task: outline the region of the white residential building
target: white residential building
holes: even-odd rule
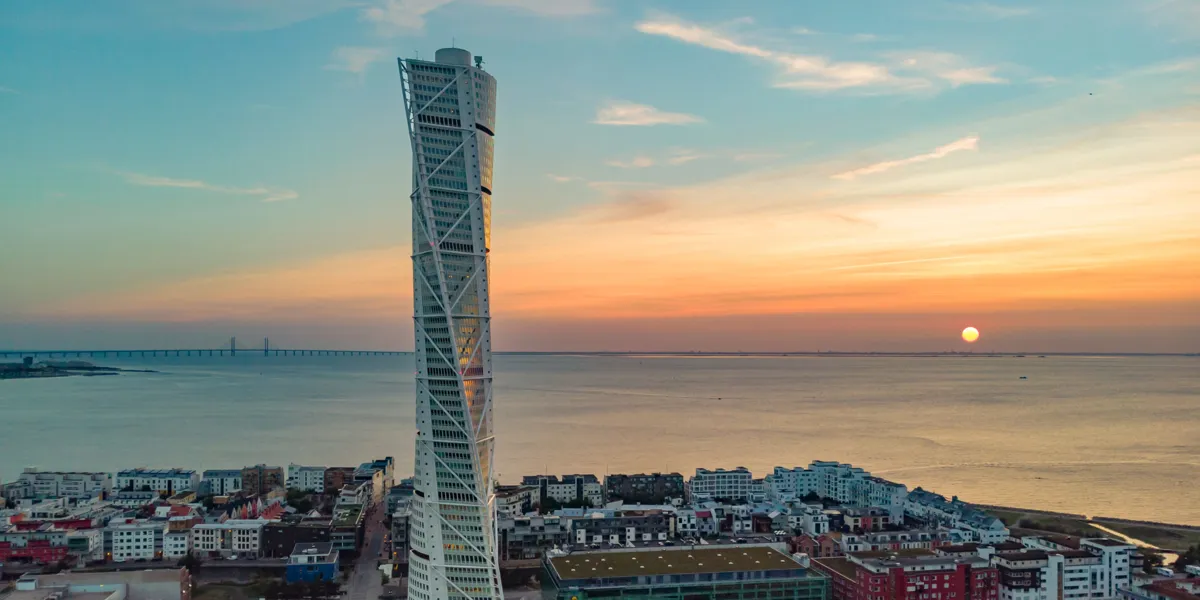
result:
[[[324,492],[324,476],[326,467],[320,466],[306,466],[298,465],[293,463],[288,465],[287,472],[287,488],[297,490],[310,490],[319,493]]]
[[[83,561],[104,560],[104,529],[75,529],[67,532],[66,538],[69,550]]]
[[[738,467],[731,470],[721,469],[711,470],[702,468],[698,468],[690,481],[690,489],[692,498],[697,500],[712,499],[750,500],[753,494],[757,491],[752,473],[744,467]]]
[[[111,492],[113,487],[112,474],[95,472],[50,472],[40,471],[35,468],[26,468],[19,476],[16,482],[5,487],[10,497],[15,498],[33,497],[38,498],[64,498],[81,499],[94,498],[104,493]]]
[[[593,507],[603,506],[605,498],[605,487],[595,475],[589,474],[571,474],[562,476],[561,480],[557,476],[549,475],[526,476],[522,478],[522,485],[535,488],[535,499],[539,501],[549,499],[561,504],[586,500],[588,504]]]
[[[766,490],[769,497],[776,501],[785,501],[802,498],[813,493],[843,504],[864,507],[879,507],[887,509],[893,519],[902,519],[908,492],[906,486],[873,476],[863,469],[852,465],[833,461],[812,461],[808,468],[795,467],[790,469],[778,467],[766,479]]]
[[[105,542],[107,558],[114,562],[123,562],[141,559],[149,560],[161,555],[163,534],[166,528],[165,523],[161,521],[145,521],[129,520],[122,522],[109,524],[105,530]]]
[[[1129,590],[1132,584],[1131,558],[1137,547],[1119,541],[1107,538],[1098,538],[1094,539],[1085,539],[1080,542],[1082,548],[1099,555],[1104,574],[1097,583],[1106,598],[1111,597],[1115,598],[1120,594],[1120,590]]]
[[[167,531],[163,537],[163,557],[169,559],[177,559],[185,556],[192,550],[192,531],[189,529]]]
[[[207,488],[207,493],[218,496],[225,496],[241,490],[243,485],[241,469],[213,469],[203,471],[203,479]]]
[[[476,600],[502,598],[493,499],[495,481],[489,276],[489,264],[494,138],[496,127],[496,79],[482,69],[483,60],[460,48],[438,49],[433,61],[400,60],[404,106],[412,151],[412,241],[416,387],[416,444],[408,595],[414,600],[467,597]]]
[[[195,554],[204,557],[223,557],[258,558],[261,553],[261,543],[263,527],[268,521],[260,520],[249,520],[231,519],[221,523],[203,523],[192,527],[192,547]]]
[[[196,471],[175,468],[171,469],[153,469],[138,468],[119,471],[116,478],[116,488],[138,490],[145,488],[170,495],[183,491],[195,490],[199,487],[200,477]]]

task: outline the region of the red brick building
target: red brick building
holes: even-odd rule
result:
[[[895,553],[864,553],[812,560],[812,566],[831,577],[831,600],[998,600],[998,571],[985,559],[977,557],[938,556],[926,551],[914,550]]]
[[[0,541],[0,563],[5,563],[13,561],[26,561],[41,564],[50,564],[66,558],[68,549],[66,544],[55,544],[53,540],[45,539],[26,540],[24,544],[14,541]]]

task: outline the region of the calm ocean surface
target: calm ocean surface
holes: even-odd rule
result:
[[[1200,360],[1193,358],[1004,358],[630,357],[501,355],[495,358],[497,461],[502,482],[533,473],[677,471],[687,474],[695,468],[747,466],[762,477],[775,465],[805,465],[812,459],[848,461],[894,480],[978,502],[1200,525]],[[348,465],[381,455],[394,455],[402,473],[411,471],[414,400],[412,357],[246,357],[109,359],[97,364],[157,370],[161,373],[0,382],[0,478],[11,481],[23,466],[62,470],[113,470],[132,466],[231,468],[254,463]]]

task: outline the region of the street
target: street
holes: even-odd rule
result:
[[[384,510],[377,503],[370,507],[366,520],[363,546],[352,572],[346,580],[344,596],[347,600],[377,600],[382,591],[381,574],[376,565],[378,559],[383,558],[381,552],[385,530],[382,524]]]

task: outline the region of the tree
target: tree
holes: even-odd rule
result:
[[[1180,554],[1173,564],[1175,571],[1182,571],[1186,566],[1200,564],[1200,544],[1196,544]]]
[[[189,572],[194,573],[199,569],[202,563],[201,559],[190,552],[189,552],[178,561],[178,566],[188,569]]]
[[[820,495],[814,491],[811,491],[801,498],[802,502],[809,503],[820,502],[822,499]]]
[[[1154,574],[1156,568],[1163,566],[1164,559],[1162,555],[1156,552],[1146,549],[1142,550],[1143,556],[1143,571],[1147,574]]]

